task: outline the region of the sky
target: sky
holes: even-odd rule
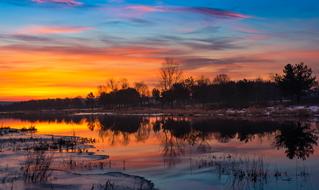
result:
[[[315,0],[221,0],[138,0],[0,0],[0,101],[9,101],[50,98],[85,96],[91,91],[96,92],[97,86],[103,84],[110,78],[118,79],[127,78],[131,83],[143,81],[151,86],[156,86],[160,75],[158,70],[166,57],[173,58],[180,63],[186,77],[191,75],[195,77],[205,76],[212,79],[218,74],[228,74],[232,80],[236,80],[244,78],[251,79],[259,78],[268,79],[275,73],[280,73],[284,65],[289,63],[293,64],[304,62],[312,68],[315,74],[319,77],[319,2]]]

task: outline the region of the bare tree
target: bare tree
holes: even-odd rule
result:
[[[230,80],[229,76],[226,74],[220,74],[216,76],[213,81],[214,84],[225,84],[229,82]]]
[[[160,101],[161,96],[160,92],[161,91],[156,88],[155,87],[152,91],[152,96],[156,101]]]
[[[206,76],[201,76],[200,78],[196,80],[196,84],[200,86],[208,86],[210,83],[211,85],[211,83],[210,79],[205,77]]]
[[[166,91],[172,87],[174,83],[176,83],[180,81],[182,76],[182,71],[179,64],[172,58],[166,58],[164,62],[163,63],[161,70],[160,68],[161,78],[161,82],[160,84],[162,88],[162,90]]]
[[[150,92],[148,86],[143,82],[136,82],[134,86],[135,86],[135,88],[139,93],[140,95],[146,97],[144,96],[149,96],[150,94]]]
[[[119,87],[120,85],[121,89],[125,89],[129,88],[129,83],[127,79],[126,78],[122,78],[119,82]]]
[[[97,87],[97,94],[100,95],[103,93],[106,93],[107,91],[107,87],[104,85],[100,85],[98,86]]]
[[[87,95],[86,100],[86,102],[87,106],[91,108],[93,111],[95,104],[95,97],[93,93],[91,92]]]
[[[106,84],[106,88],[111,91],[115,91],[118,90],[119,83],[114,79],[110,79],[108,80],[107,80]]]

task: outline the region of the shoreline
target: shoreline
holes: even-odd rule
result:
[[[319,106],[281,106],[259,107],[253,107],[238,109],[230,108],[214,109],[210,109],[194,107],[188,107],[186,106],[182,108],[150,108],[138,107],[130,108],[108,109],[103,109],[99,108],[93,109],[74,109],[52,110],[40,110],[34,111],[30,110],[22,111],[16,111],[0,112],[0,118],[12,117],[13,116],[35,115],[39,115],[74,116],[101,116],[105,115],[124,116],[155,116],[198,117],[226,118],[248,118],[246,119],[263,118],[267,119],[276,118],[285,118],[289,117],[298,118],[319,118]]]

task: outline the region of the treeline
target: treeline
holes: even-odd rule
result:
[[[133,107],[180,107],[188,105],[192,106],[196,105],[208,107],[239,107],[254,105],[276,104],[284,102],[290,104],[303,102],[319,103],[319,91],[316,79],[311,69],[303,63],[293,65],[289,64],[284,67],[282,74],[275,74],[272,80],[261,80],[263,79],[249,80],[245,79],[237,81],[232,80],[225,74],[220,74],[211,79],[204,77],[196,79],[192,77],[183,77],[183,73],[178,63],[173,59],[166,59],[160,71],[160,75],[159,84],[157,88],[150,89],[145,82],[137,82],[132,85],[125,79],[119,80],[109,79],[105,85],[98,86],[98,93],[89,93],[86,98],[60,99],[36,100],[24,102],[20,102],[9,105],[4,105],[0,106],[0,111],[14,110],[43,109],[89,108],[93,109],[97,107],[111,109]]]
[[[87,98],[88,107],[102,106],[109,108],[123,107],[140,106],[165,106],[171,107],[195,104],[207,105],[210,104],[227,106],[238,105],[243,105],[261,103],[278,100],[282,99],[281,93],[276,83],[269,81],[264,81],[260,79],[254,80],[246,80],[246,79],[238,81],[224,80],[228,76],[220,75],[215,79],[223,78],[223,80],[217,80],[211,81],[208,79],[203,78],[196,80],[192,78],[188,78],[179,82],[174,83],[171,87],[166,90],[161,90],[157,88],[152,89],[152,91],[146,91],[148,95],[142,94],[139,89],[132,87],[117,89],[107,92],[101,92],[96,98],[90,94]]]
[[[319,97],[316,78],[309,67],[303,63],[293,65],[289,64],[284,67],[283,74],[276,74],[272,80],[261,80],[263,79],[249,80],[245,79],[237,81],[230,80],[229,76],[222,74],[217,75],[213,80],[203,77],[196,79],[190,77],[183,79],[181,70],[178,63],[171,59],[167,59],[161,69],[161,75],[159,88],[154,88],[150,91],[146,84],[142,82],[136,83],[131,88],[126,79],[117,81],[110,79],[105,86],[100,86],[98,95],[95,98],[92,92],[87,96],[87,101],[92,108],[97,105],[109,108],[115,108],[137,106],[150,106],[173,107],[178,107],[188,105],[199,105],[217,107],[215,106],[228,107],[258,105],[279,103],[281,102],[298,103],[302,100],[309,100],[313,103],[318,103]]]
[[[208,79],[204,79],[196,80],[188,79],[178,83],[173,84],[171,88],[162,92],[159,98],[160,102],[165,105],[169,105],[174,106],[174,105],[195,104],[209,104],[225,106],[241,106],[251,104],[261,103],[281,99],[280,91],[275,83],[268,81],[264,81],[259,79],[255,80],[251,80],[229,81],[231,80],[223,81],[215,80],[211,83]],[[224,76],[217,76],[216,79],[223,77]]]
[[[87,106],[85,99],[80,97],[76,97],[78,98],[70,98],[58,99],[60,98],[55,99],[35,100],[25,101],[21,102],[17,102],[5,105],[0,105],[0,111],[6,111],[27,110],[39,110],[54,109],[58,110],[58,109],[79,108],[86,108]]]

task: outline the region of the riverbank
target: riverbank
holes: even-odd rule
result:
[[[125,171],[120,171],[111,168],[109,156],[105,155],[98,155],[89,150],[94,149],[95,139],[72,136],[40,135],[36,133],[36,128],[24,128],[18,129],[7,127],[0,127],[0,189],[25,190],[25,189],[44,190],[62,189],[67,190],[103,190],[107,189],[122,190],[151,190],[155,189],[152,182],[140,176],[126,174]]]
[[[103,115],[125,115],[148,116],[177,116],[206,117],[210,117],[243,118],[282,118],[289,117],[296,118],[319,117],[319,106],[280,106],[262,107],[234,108],[206,109],[208,108],[186,106],[185,107],[175,108],[156,108],[134,107],[127,108],[107,109],[95,108],[97,109],[75,109],[53,110],[48,110],[34,111],[30,110],[26,111],[20,111],[0,112],[0,117],[8,117],[26,115],[53,115],[57,116],[61,115],[66,116],[85,116],[96,115],[94,116]]]

